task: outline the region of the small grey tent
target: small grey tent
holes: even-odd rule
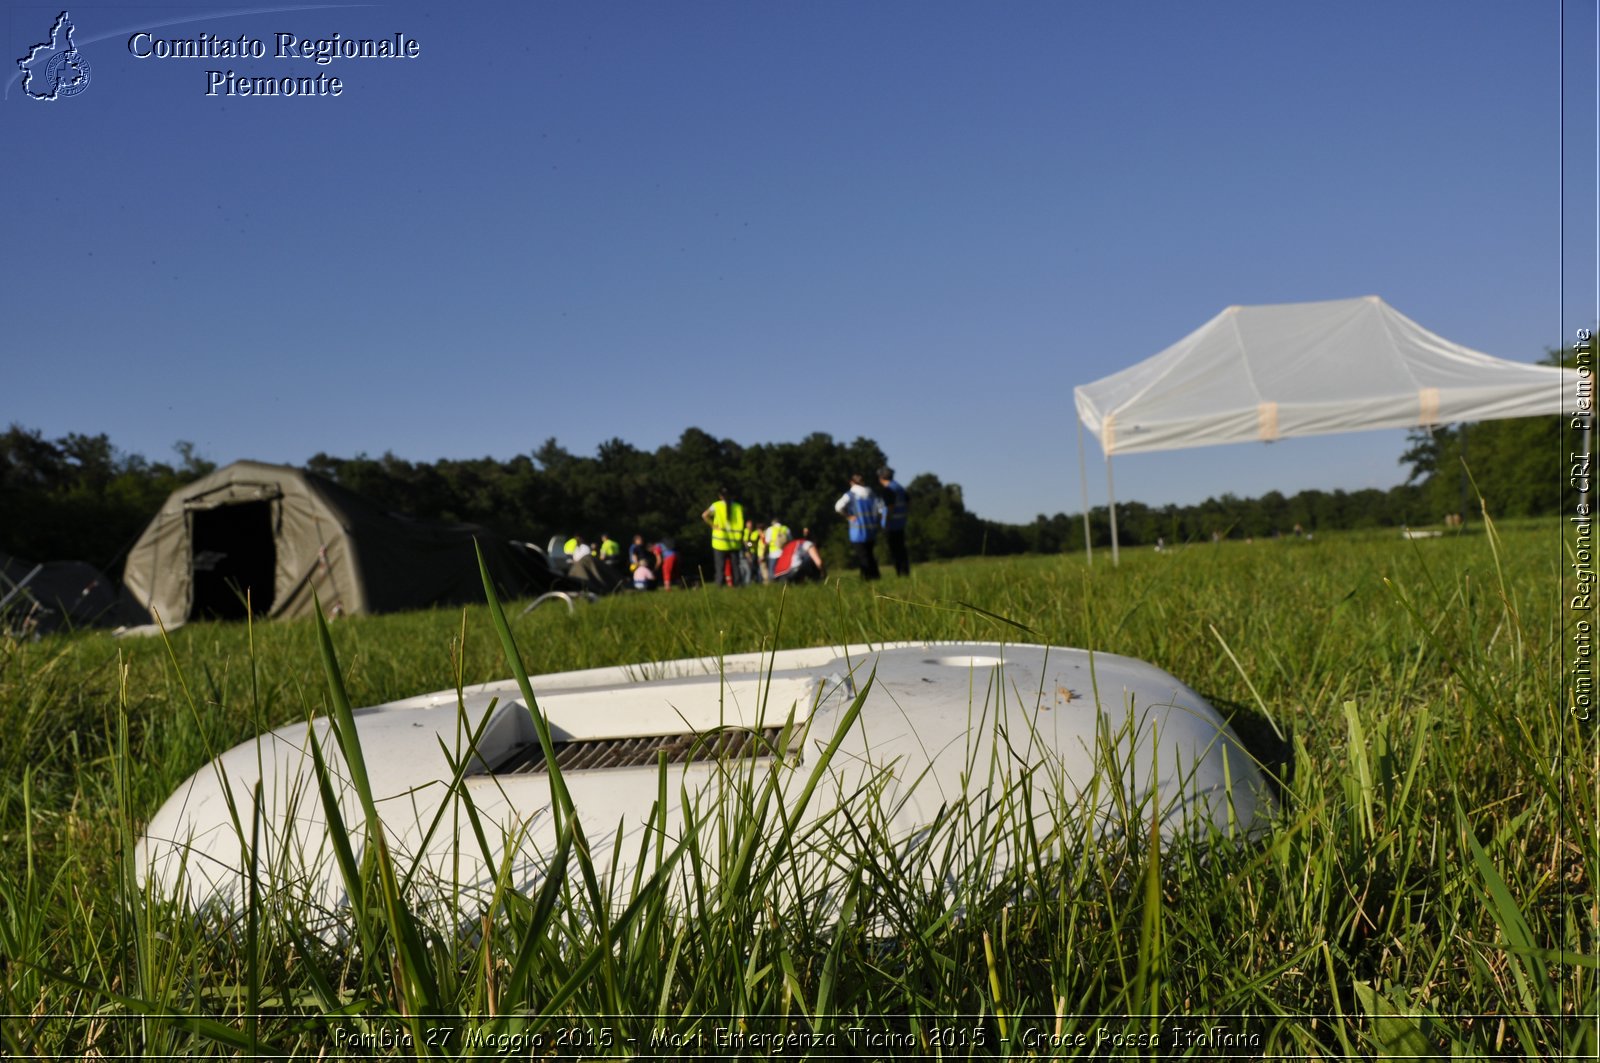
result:
[[[114,583],[93,565],[78,561],[56,561],[35,563],[0,552],[0,630],[16,634],[37,634],[66,629],[102,627],[145,622],[136,606],[124,596],[119,597]]]
[[[328,615],[386,612],[484,600],[474,541],[481,547],[498,592],[508,597],[545,589],[551,578],[541,556],[476,526],[417,520],[394,514],[323,477],[288,467],[241,460],[175,491],[129,552],[122,581],[135,600],[169,627],[198,618],[301,617],[313,613],[313,594]]]

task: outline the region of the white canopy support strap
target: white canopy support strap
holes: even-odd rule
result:
[[[1439,422],[1440,394],[1438,387],[1424,387],[1419,390],[1419,424],[1430,429],[1434,428]]]
[[[1261,402],[1258,407],[1258,434],[1261,441],[1266,442],[1272,442],[1278,439],[1278,404],[1274,402]]]

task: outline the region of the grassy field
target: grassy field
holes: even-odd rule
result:
[[[1114,571],[1107,556],[976,560],[919,566],[911,580],[865,585],[850,574],[823,587],[623,595],[569,613],[550,606],[507,622],[528,674],[718,653],[892,640],[999,639],[1084,647],[1142,658],[1176,675],[1217,705],[1281,784],[1282,811],[1271,832],[1252,845],[1153,849],[1137,830],[1064,861],[1027,861],[999,886],[964,884],[959,914],[892,868],[864,867],[841,924],[774,901],[801,840],[740,818],[764,782],[753,774],[722,810],[721,830],[759,842],[748,865],[723,870],[733,884],[680,906],[646,887],[631,908],[609,908],[589,889],[581,843],[562,878],[534,897],[513,897],[467,936],[410,916],[397,878],[372,858],[359,867],[363,897],[341,945],[311,932],[298,910],[263,899],[232,923],[196,917],[140,895],[129,849],[158,805],[210,756],[271,726],[339,708],[316,623],[188,626],[163,639],[117,641],[97,632],[0,646],[0,1052],[73,1058],[130,1054],[608,1056],[805,1054],[757,1036],[790,1031],[845,1056],[1035,1056],[1594,1056],[1596,1049],[1597,760],[1593,730],[1558,704],[1576,617],[1558,600],[1565,559],[1554,520],[1409,543],[1392,532],[1126,552]],[[357,706],[513,674],[490,609],[339,620],[328,630],[347,701]],[[744,1017],[747,1041],[718,1041],[717,1029]]]

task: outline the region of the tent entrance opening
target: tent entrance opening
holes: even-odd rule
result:
[[[193,593],[190,619],[242,619],[249,615],[266,616],[273,606],[276,560],[271,500],[225,505],[191,512],[193,573]]]

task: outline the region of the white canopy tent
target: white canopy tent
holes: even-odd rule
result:
[[[1577,376],[1570,370],[1503,360],[1457,345],[1416,324],[1374,296],[1342,300],[1256,306],[1231,306],[1184,339],[1141,362],[1074,391],[1079,427],[1080,473],[1083,469],[1082,426],[1094,433],[1106,458],[1113,558],[1117,556],[1115,495],[1110,473],[1113,455],[1383,428],[1426,427],[1453,422],[1561,414],[1564,395],[1574,395]],[[1088,537],[1088,501],[1084,484],[1085,533]]]

